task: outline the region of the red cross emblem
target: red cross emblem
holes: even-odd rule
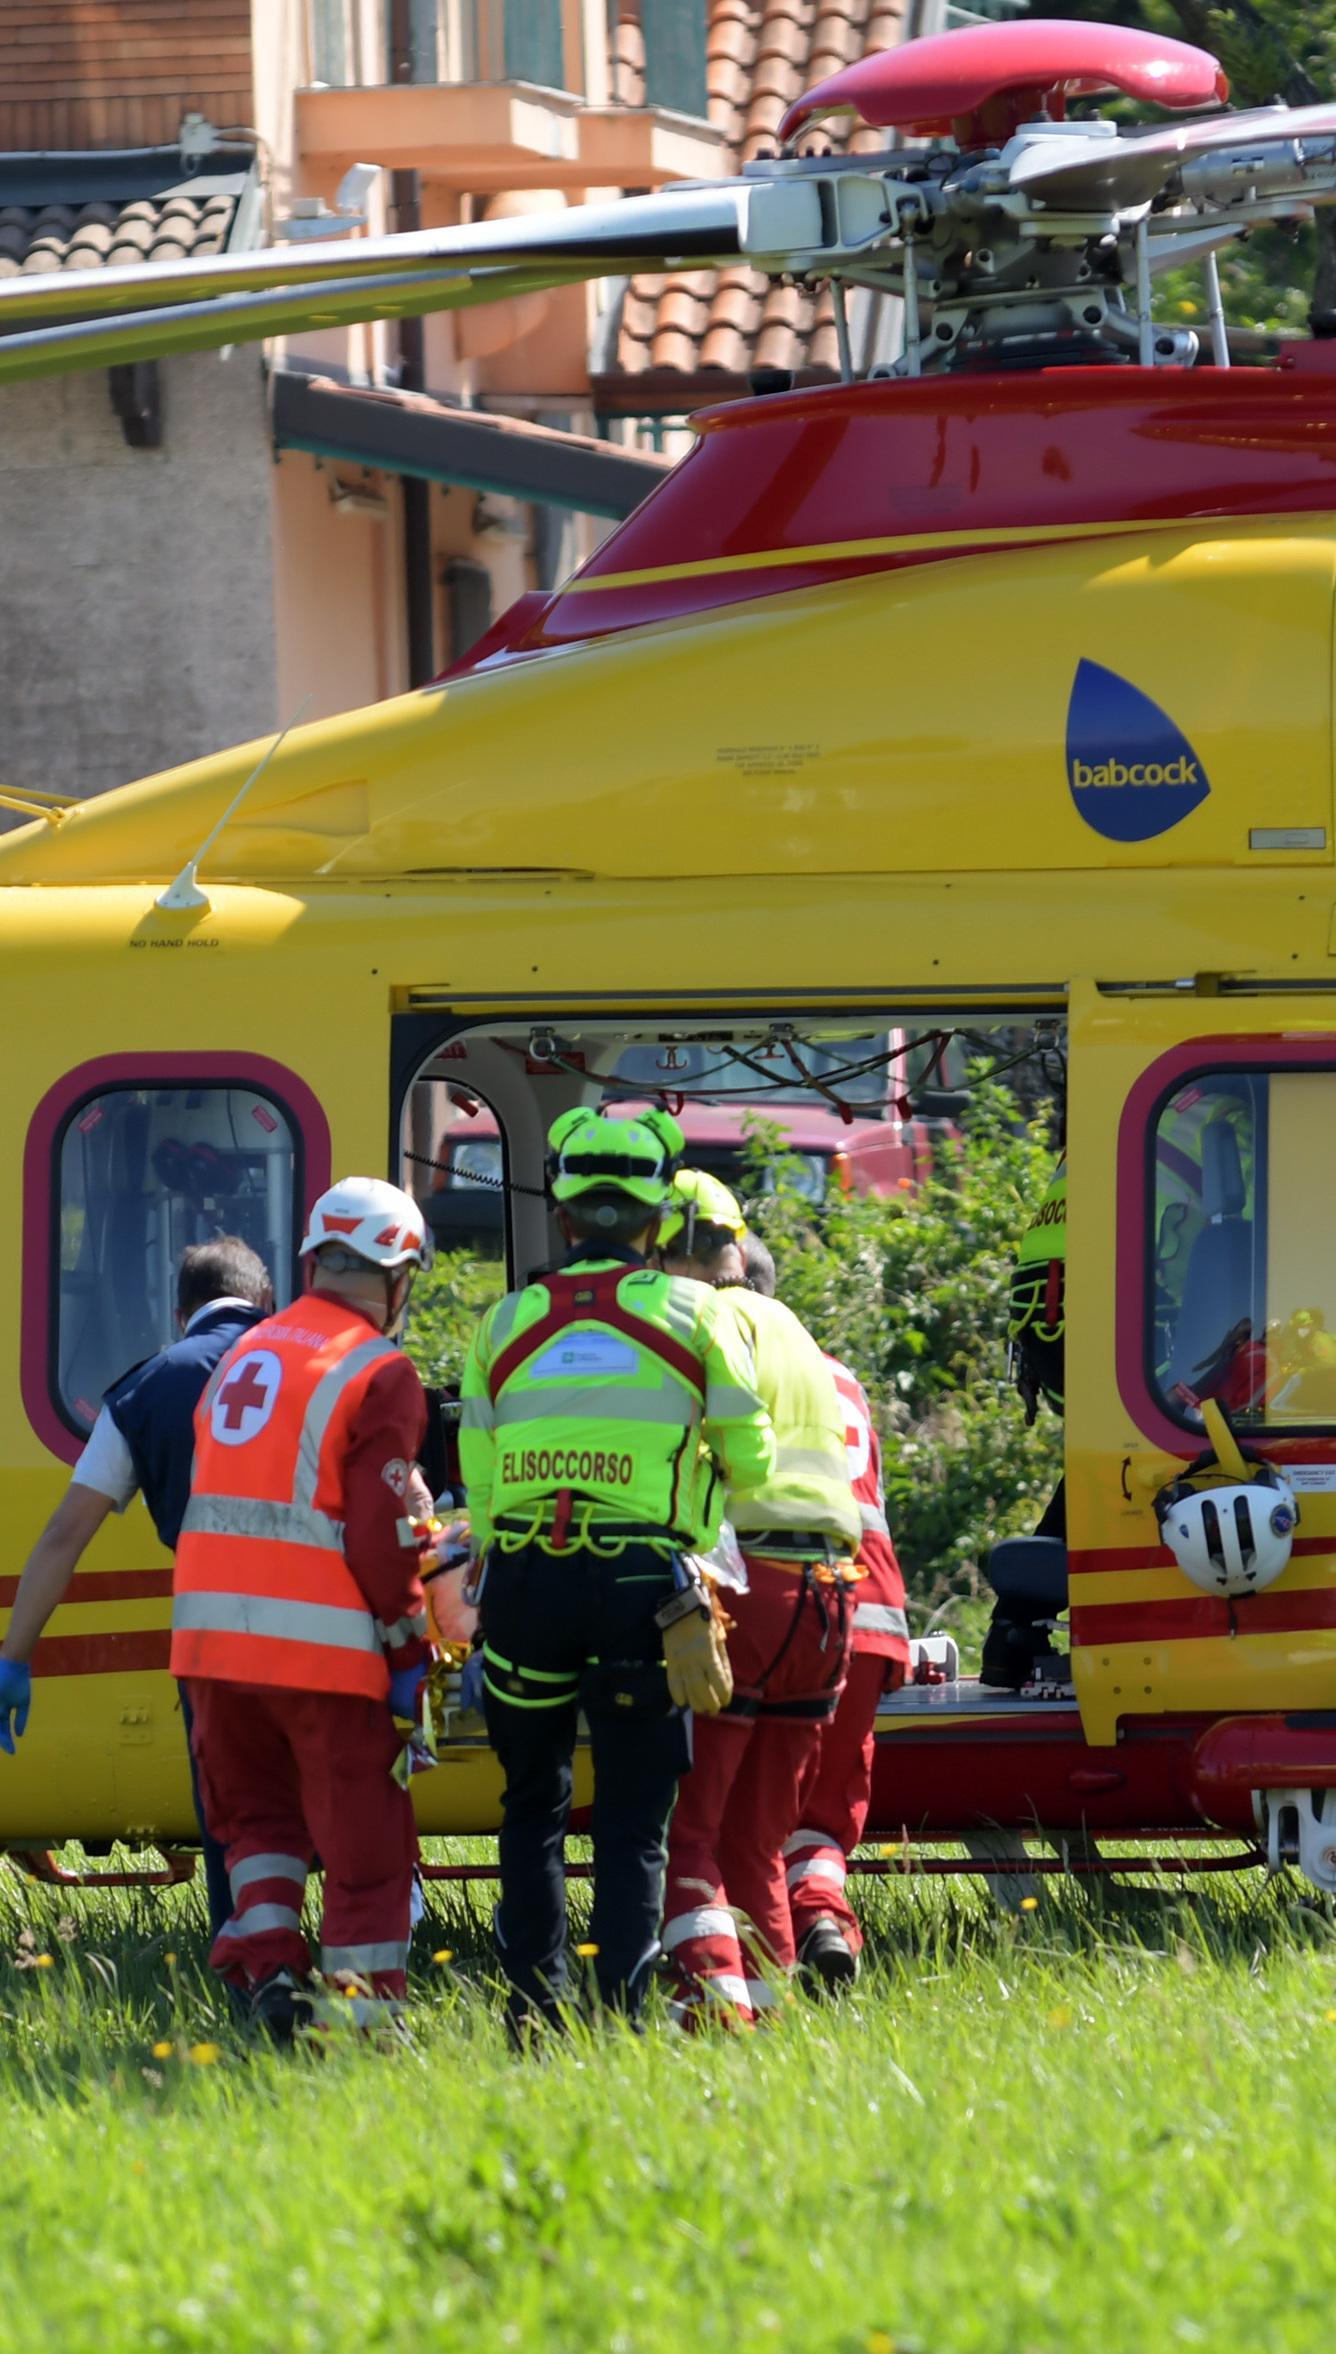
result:
[[[210,1412],[210,1426],[213,1437],[224,1445],[246,1444],[264,1428],[271,1416],[282,1381],[282,1362],[275,1352],[264,1349],[251,1351],[227,1374],[213,1397]]]

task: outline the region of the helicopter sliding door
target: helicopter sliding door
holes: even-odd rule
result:
[[[1067,1389],[1072,1625],[1076,1686],[1091,1739],[1110,1742],[1123,1718],[1183,1711],[1336,1706],[1336,1221],[1330,1208],[1336,1159],[1336,998],[1102,992],[1085,984],[1073,1004],[1069,1145]],[[1297,1491],[1302,1519],[1290,1562],[1277,1584],[1232,1603],[1194,1588],[1161,1544],[1152,1501],[1162,1485],[1207,1448],[1202,1400],[1217,1399],[1245,1449],[1275,1462]]]

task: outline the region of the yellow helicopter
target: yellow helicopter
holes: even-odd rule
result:
[[[70,323],[71,279],[0,284],[0,380],[362,318],[424,312],[610,272],[747,263],[832,287],[846,381],[703,413],[691,454],[561,589],[523,600],[434,687],[78,803],[14,796],[28,822],[0,841],[0,1004],[8,1004],[6,1271],[0,1282],[0,1479],[16,1567],[54,1504],[107,1380],[169,1335],[170,1271],[180,1245],[218,1227],[244,1233],[291,1286],[301,1209],[335,1166],[404,1167],[414,1089],[449,1081],[490,1107],[503,1148],[512,1270],[550,1257],[541,1148],[556,1113],[602,1094],[628,1046],[671,1048],[708,1079],[745,1058],[841,1087],[872,1037],[991,1024],[1069,1039],[1066,1457],[1068,1544],[1017,1571],[1051,1623],[1070,1609],[1070,1648],[1020,1693],[989,1691],[932,1659],[882,1710],[873,1831],[931,1845],[986,1829],[1219,1842],[1336,1885],[1336,1242],[1327,1196],[1336,1147],[1333,627],[1336,611],[1336,344],[1296,344],[1275,368],[1232,369],[1213,256],[1240,229],[1336,199],[1336,106],[1229,114],[1221,70],[1202,50],[1116,27],[1043,22],[971,29],[863,59],[789,109],[777,155],[732,180],[563,213],[306,251],[97,272]],[[37,1658],[40,1703],[19,1757],[0,1766],[0,1842],[16,1852],[137,1833],[172,1849],[193,1821],[166,1646],[171,1570],[138,1509],[100,1536]],[[1164,1538],[1154,1504],[1201,1449],[1217,1406],[1298,1504],[1299,1528],[1265,1591],[1193,1584]],[[495,1828],[498,1780],[485,1746],[457,1739],[415,1791],[426,1831]],[[854,382],[843,307],[858,285],[904,301],[904,358]],[[1192,259],[1206,272],[1211,356],[1152,311],[1156,271]],[[1067,97],[1113,89],[1161,110],[1152,128],[1063,119]],[[839,116],[886,130],[882,154],[802,154],[805,126]]]

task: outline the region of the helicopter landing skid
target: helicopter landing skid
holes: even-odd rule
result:
[[[4,1852],[15,1869],[27,1877],[42,1884],[64,1888],[85,1887],[161,1887],[181,1885],[190,1881],[195,1873],[197,1858],[193,1852],[162,1848],[163,1867],[101,1870],[72,1870],[59,1863],[51,1848],[10,1848]]]

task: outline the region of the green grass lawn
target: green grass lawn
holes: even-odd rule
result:
[[[839,2014],[795,2000],[772,2031],[751,2038],[579,2035],[559,2055],[524,2065],[506,2055],[487,1976],[487,1889],[436,1891],[416,1946],[416,2049],[388,2056],[342,2043],[321,2061],[255,2051],[203,1980],[199,1898],[38,1890],[0,1873],[0,2020],[5,2108],[0,2276],[5,2354],[32,2349],[394,2349],[469,2346],[633,2354],[680,2348],[944,2354],[1158,2354],[1161,2348],[1329,2349],[1336,2334],[1336,1928],[1293,1882],[1206,1880],[1190,1892],[1047,1885],[1035,1910],[1010,1918],[990,1911],[975,1882],[874,1885],[864,1899],[873,1966]]]

